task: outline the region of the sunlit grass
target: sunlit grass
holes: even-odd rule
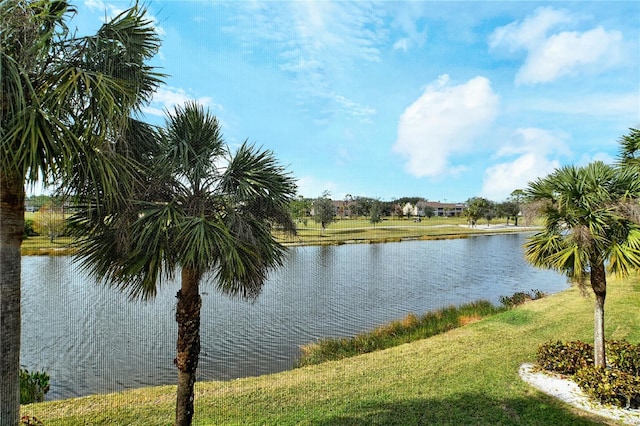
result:
[[[73,240],[69,237],[59,237],[55,238],[53,244],[47,236],[32,236],[23,240],[21,247],[21,253],[24,255],[64,255],[73,253],[73,249],[69,246]]]
[[[414,239],[438,239],[459,238],[471,235],[479,235],[498,232],[520,232],[526,228],[512,226],[496,229],[487,227],[486,223],[482,222],[474,228],[466,227],[467,222],[465,218],[459,217],[446,218],[441,216],[428,219],[424,218],[420,222],[416,222],[412,219],[388,219],[374,225],[367,219],[341,219],[329,225],[323,232],[320,225],[310,218],[305,223],[297,223],[297,235],[293,236],[280,232],[275,232],[276,237],[285,244],[318,245],[353,243],[370,243],[393,242]],[[491,225],[506,225],[506,219],[500,219],[491,221]]]
[[[196,383],[196,425],[408,425],[428,424],[449,425],[595,425],[615,423],[579,413],[567,405],[537,391],[519,379],[517,371],[522,362],[533,362],[539,344],[552,340],[593,340],[593,298],[583,297],[577,287],[567,290],[430,338],[380,351],[276,374],[223,382]],[[165,386],[133,390],[117,394],[102,395],[22,406],[23,414],[35,415],[47,425],[103,424],[108,425],[170,425],[173,421],[175,402],[175,386]],[[640,276],[625,281],[610,281],[607,305],[606,331],[608,339],[626,339],[633,343],[640,341]]]

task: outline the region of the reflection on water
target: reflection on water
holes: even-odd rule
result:
[[[525,240],[525,235],[479,236],[467,239],[324,247],[291,248],[285,266],[272,274],[259,298],[252,303],[218,294],[212,286],[204,285],[201,328],[202,342],[198,380],[229,379],[286,370],[293,366],[299,346],[320,338],[352,335],[413,312],[418,314],[446,306],[485,298],[497,304],[499,296],[537,289],[551,293],[567,288],[566,279],[554,273],[531,268],[523,259],[521,247]],[[177,374],[173,362],[178,325],[174,322],[177,282],[165,282],[155,300],[149,302],[131,301],[117,290],[97,284],[76,268],[69,257],[23,257],[23,329],[21,364],[30,369],[45,369],[51,376],[52,384],[47,399],[53,399],[121,390],[140,386],[175,383]]]

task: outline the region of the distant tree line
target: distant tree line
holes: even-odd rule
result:
[[[320,197],[314,199],[301,196],[291,201],[289,208],[291,216],[296,223],[301,223],[306,226],[310,218],[321,224],[323,229],[331,223],[338,219],[350,219],[369,218],[372,223],[379,223],[383,217],[395,217],[400,218],[417,216],[429,218],[438,215],[433,207],[428,205],[421,206],[418,214],[404,207],[408,205],[415,206],[419,203],[428,203],[427,199],[423,197],[402,197],[389,201],[383,201],[371,197],[346,195],[343,200],[332,200],[329,192],[325,191]],[[524,192],[518,189],[512,192],[509,198],[502,202],[497,202],[481,197],[473,197],[463,203],[464,209],[462,214],[467,217],[470,225],[475,226],[479,220],[486,220],[489,225],[494,218],[506,218],[508,226],[511,222],[517,227],[520,217],[524,216],[527,211],[524,201]]]

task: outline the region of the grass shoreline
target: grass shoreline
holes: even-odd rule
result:
[[[458,218],[452,218],[445,220],[438,220],[434,219],[430,222],[419,225],[405,220],[393,220],[387,225],[373,226],[365,220],[342,220],[326,229],[323,235],[318,224],[300,227],[296,236],[291,236],[277,231],[273,233],[279,242],[288,247],[309,246],[321,246],[351,244],[371,244],[423,240],[441,240],[467,238],[476,236],[497,235],[508,233],[522,233],[531,232],[535,227],[516,226],[512,225],[507,226],[502,222],[497,222],[490,227],[479,225],[475,228],[464,227],[464,221]],[[67,237],[57,238],[52,244],[46,236],[36,236],[27,238],[22,242],[21,251],[22,256],[46,256],[73,255],[77,251],[71,246],[72,240]]]
[[[473,424],[481,425],[508,424],[532,425],[549,424],[589,425],[618,423],[581,412],[536,390],[519,379],[518,370],[522,363],[533,362],[538,345],[551,340],[592,340],[593,320],[593,298],[585,298],[577,287],[560,292],[436,336],[384,350],[265,376],[245,378],[226,382],[196,382],[196,412],[193,424],[204,425],[359,425],[364,424],[395,425],[439,424],[446,425]],[[172,423],[175,400],[175,386],[162,386],[22,406],[22,414],[35,416],[47,425],[106,424],[147,424],[168,425]],[[640,343],[640,275],[624,280],[611,280],[608,294],[606,328],[607,338]]]

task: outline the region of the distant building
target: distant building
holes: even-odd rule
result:
[[[335,215],[342,218],[349,217],[352,215],[352,208],[356,203],[352,201],[331,200],[335,210]]]
[[[405,216],[425,217],[427,209],[431,208],[433,212],[433,216],[442,217],[457,217],[462,215],[466,207],[465,203],[444,203],[433,201],[418,201],[415,205],[410,203],[405,204],[402,209]]]

